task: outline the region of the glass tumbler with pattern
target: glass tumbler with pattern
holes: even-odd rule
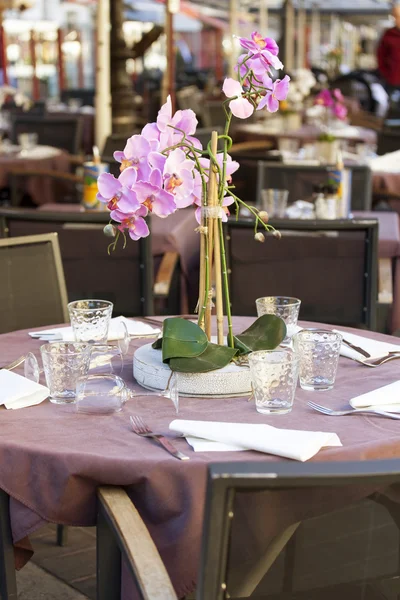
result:
[[[76,342],[107,343],[108,334],[113,308],[113,303],[108,301],[102,300],[91,299],[87,300],[80,300],[68,303],[68,307],[71,324]]]
[[[298,375],[298,362],[297,357],[293,351],[289,348],[280,348],[273,350],[263,350],[250,353],[248,358],[249,362],[253,394],[255,399],[256,409],[259,413],[266,414],[284,414],[288,413],[292,410]]]
[[[76,392],[76,383],[79,378],[87,376],[89,370],[92,348],[91,344],[79,342],[50,342],[40,347],[47,387],[49,388],[50,394],[50,401],[56,404],[62,404],[75,402]]]
[[[259,298],[256,301],[257,316],[259,317],[265,314],[273,314],[280,317],[285,322],[287,329],[287,334],[283,342],[288,343],[297,330],[297,325],[301,302],[298,298],[283,296],[269,296],[265,297]]]
[[[310,391],[326,391],[332,389],[335,382],[339,359],[342,337],[340,334],[329,330],[319,329],[303,329],[294,335],[293,340],[294,348],[298,358],[299,364],[299,373],[300,385],[302,389]]]

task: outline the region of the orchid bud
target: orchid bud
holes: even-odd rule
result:
[[[265,237],[263,233],[259,232],[257,232],[254,237],[255,240],[261,243],[264,243],[265,241]]]
[[[271,234],[276,238],[279,239],[283,238],[282,237],[282,235],[280,231],[276,230]]]
[[[107,224],[104,228],[103,231],[104,235],[108,237],[115,237],[116,233],[116,228],[115,226],[111,224]]]
[[[268,223],[269,219],[269,214],[265,211],[260,211],[258,214],[259,218],[264,222],[262,223]]]

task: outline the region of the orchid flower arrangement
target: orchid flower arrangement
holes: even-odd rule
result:
[[[339,89],[330,90],[328,89],[324,89],[317,95],[313,104],[325,107],[327,111],[329,110],[333,116],[340,120],[345,120],[348,111],[345,105],[345,101],[344,97],[342,93]]]
[[[111,222],[105,229],[105,234],[116,237],[108,249],[115,249],[120,234],[137,240],[150,234],[145,218],[150,212],[163,219],[179,209],[194,206],[201,236],[201,242],[204,253],[201,259],[201,282],[198,312],[198,326],[204,329],[211,303],[212,256],[215,243],[220,248],[221,263],[218,267],[222,280],[228,323],[228,344],[230,352],[226,354],[227,363],[236,355],[238,346],[244,346],[233,337],[222,222],[227,220],[230,205],[236,204],[237,214],[240,205],[246,206],[255,218],[255,240],[264,241],[264,234],[258,231],[259,227],[277,237],[281,236],[268,222],[268,214],[246,204],[234,192],[231,178],[240,165],[228,154],[233,142],[229,134],[232,116],[245,120],[255,112],[265,109],[270,112],[276,112],[279,107],[279,102],[285,100],[289,89],[289,76],[272,81],[271,68],[280,70],[283,66],[278,57],[278,47],[274,39],[262,37],[258,32],[253,32],[250,39],[239,38],[240,44],[245,51],[239,58],[236,68],[237,79],[226,78],[221,89],[227,98],[223,104],[226,116],[225,128],[222,135],[214,134],[206,149],[195,136],[198,121],[193,110],[179,110],[173,114],[170,97],[160,109],[156,122],[147,124],[140,133],[129,138],[123,151],[115,152],[114,157],[121,165],[119,178],[107,173],[100,175],[98,182],[98,200],[106,204],[110,212]],[[279,335],[283,332],[279,318]]]

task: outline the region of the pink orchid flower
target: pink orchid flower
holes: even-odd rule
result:
[[[147,208],[140,204],[139,207],[136,211],[131,211],[129,206],[122,202],[116,210],[112,211],[110,215],[113,220],[120,223],[118,229],[122,232],[127,231],[132,240],[136,241],[141,238],[148,236],[150,232],[146,222],[143,217],[147,216]]]
[[[345,101],[345,99],[340,89],[337,88],[332,91],[332,93],[333,97],[338,101],[342,103],[346,102]]]
[[[317,95],[314,101],[315,106],[316,105],[321,105],[326,107],[330,107],[333,106],[334,101],[333,100],[330,90],[326,89],[324,89]]]
[[[279,107],[279,101],[285,100],[288,94],[290,77],[286,75],[283,80],[277,80],[273,83],[271,91],[267,91],[266,95],[262,98],[258,105],[257,110],[261,110],[262,108],[266,107],[269,112],[276,112]]]
[[[150,211],[162,218],[164,218],[176,211],[176,205],[173,194],[167,192],[160,187],[149,182],[145,182],[139,181],[135,186],[135,191],[138,201]],[[153,180],[157,179],[157,183],[162,183],[161,173],[158,171],[159,176],[153,177]]]
[[[183,110],[179,110],[172,116],[172,105],[170,96],[169,95],[166,102],[161,108],[158,114],[156,123],[158,128],[161,133],[165,133],[170,129],[174,127],[181,129],[188,135],[192,135],[195,133],[198,122],[195,114],[191,109]]]
[[[132,188],[136,184],[137,174],[136,170],[132,168],[128,168],[116,179],[111,173],[104,173],[99,176],[97,184],[99,191],[96,198],[101,202],[107,204],[107,208],[111,211],[117,209],[121,201],[129,205],[133,211],[138,209],[140,205]]]
[[[241,84],[237,81],[231,78],[226,78],[224,82],[222,90],[228,98],[233,98],[229,103],[229,107],[233,115],[239,118],[244,119],[248,118],[254,111],[254,107],[247,99],[242,96],[243,92]]]
[[[257,31],[253,31],[250,39],[241,37],[239,39],[240,45],[244,48],[252,53],[258,53],[261,51],[267,51],[271,54],[277,56],[279,52],[279,48],[276,42],[271,38],[264,38]]]
[[[347,114],[347,109],[345,105],[338,102],[336,102],[332,110],[333,113],[338,119],[343,120],[346,118]]]
[[[163,171],[164,189],[174,196],[177,208],[183,208],[192,204],[191,196],[194,185],[193,170],[196,164],[191,160],[186,158],[185,153],[179,148],[172,151],[166,159]]]
[[[128,139],[125,148],[123,152],[119,151],[114,152],[114,156],[115,160],[121,163],[121,171],[129,167],[132,167],[137,170],[138,178],[140,180],[145,180],[148,178],[150,171],[150,167],[148,163],[147,158],[152,149],[150,142],[142,135],[134,135]]]

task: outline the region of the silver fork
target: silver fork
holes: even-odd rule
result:
[[[363,359],[353,359],[363,365],[371,368],[375,368],[383,364],[392,360],[400,359],[400,353],[398,352],[391,352],[387,355],[376,359],[369,358]]]
[[[330,408],[322,406],[311,401],[306,404],[313,409],[319,412],[329,416],[339,416],[355,414],[360,413],[372,414],[379,415],[391,418],[396,420],[400,420],[400,414],[393,413],[371,409],[366,408],[342,410],[342,411],[330,409]]]
[[[177,459],[182,460],[189,460],[189,457],[176,449],[174,445],[166,438],[162,435],[154,432],[145,424],[140,416],[130,416],[130,420],[133,432],[139,436],[153,439],[159,443],[164,449]]]

